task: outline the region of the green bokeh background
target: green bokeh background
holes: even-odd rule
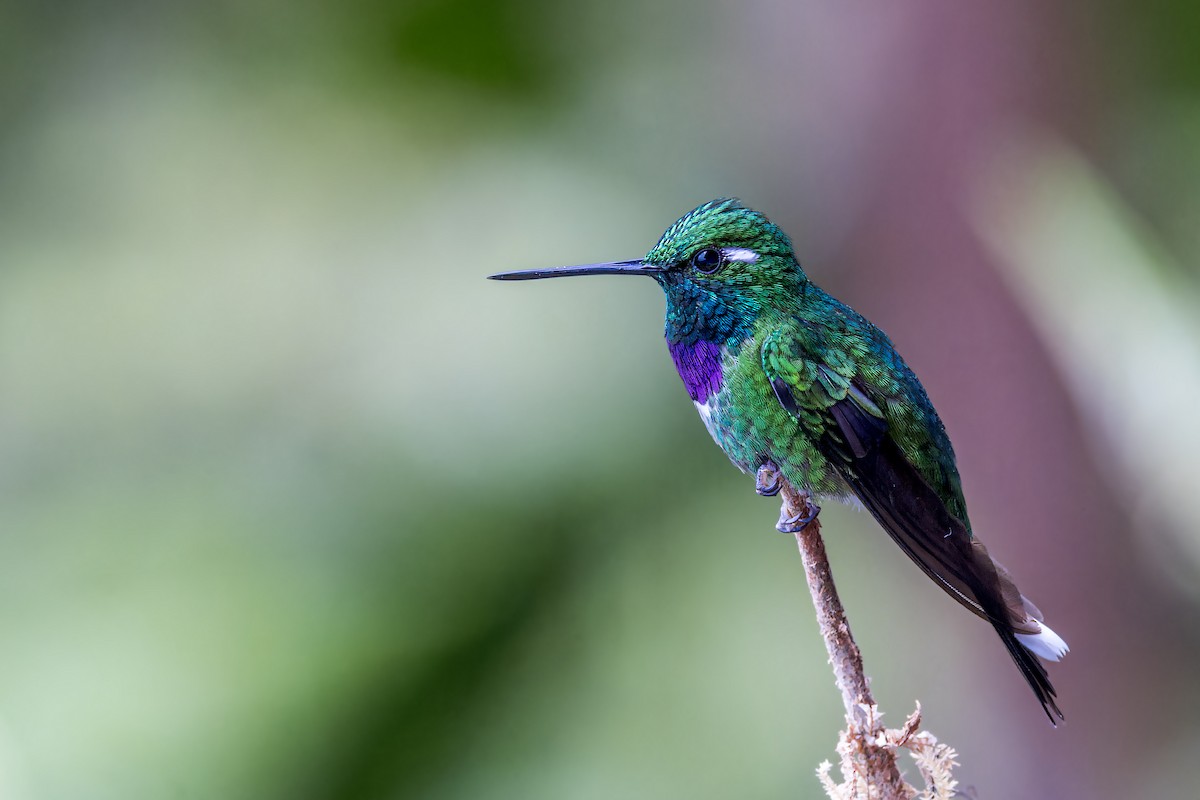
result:
[[[0,3],[0,798],[18,800],[205,798],[641,798],[818,797],[814,768],[833,754],[841,713],[792,542],[772,531],[775,513],[704,435],[661,342],[662,297],[648,281],[596,280],[508,286],[483,281],[488,272],[640,256],[678,214],[713,196],[738,195],[785,226],[811,276],[884,327],[924,380],[955,441],[976,529],[1073,647],[1052,673],[1068,723],[1052,731],[993,635],[924,579],[865,514],[830,505],[823,516],[833,567],[883,709],[897,725],[920,698],[928,728],[960,751],[958,777],[985,798],[1194,798],[1193,764],[1199,756],[1200,414],[1200,13],[1189,3],[766,3],[498,0]]]

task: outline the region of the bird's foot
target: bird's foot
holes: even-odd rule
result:
[[[803,505],[800,511],[794,515],[789,513],[788,503],[785,503],[776,526],[777,530],[781,532],[794,534],[802,531],[818,517],[821,510],[820,506],[813,502],[811,495],[806,493],[802,495]]]
[[[767,497],[775,496],[780,492],[782,485],[782,479],[779,470],[772,462],[767,461],[759,467],[756,475],[755,490],[760,496]]]

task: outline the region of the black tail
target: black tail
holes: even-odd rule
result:
[[[1065,719],[1056,702],[1056,693],[1048,677],[1048,673],[1039,659],[1019,642],[1009,627],[993,624],[996,630],[1016,665],[1020,670],[1042,706],[1051,724],[1057,728],[1057,722]]]

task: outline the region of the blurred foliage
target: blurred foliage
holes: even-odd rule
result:
[[[1060,370],[1073,384],[1084,414],[1089,415],[1098,461],[1112,471],[1113,483],[1127,487],[1125,499],[1156,544],[1149,554],[1161,559],[1162,574],[1174,577],[1181,593],[1195,594],[1200,576],[1200,505],[1191,476],[1200,446],[1200,423],[1190,411],[1200,390],[1200,288],[1197,276],[1172,264],[1159,241],[1089,165],[1063,144],[1032,137],[981,183],[980,229],[1003,259],[1010,261],[1017,289],[1060,362]],[[1113,362],[1139,365],[1150,373],[1171,377],[1149,393],[1126,372],[1112,369]]]
[[[1048,594],[1077,653],[1054,672],[1072,725],[1050,733],[984,628],[945,602],[860,513],[826,508],[832,560],[882,706],[898,718],[921,696],[929,727],[964,753],[959,775],[986,796],[1125,797],[1152,778],[1160,796],[1191,796],[1171,775],[1189,764],[1200,737],[1158,710],[1196,702],[1194,598],[1171,582],[1147,532],[1112,506],[1106,450],[1062,446],[1063,429],[1107,442],[1103,419],[1156,420],[1104,380],[1135,389],[1170,382],[1157,370],[1105,372],[1104,348],[1052,347],[1060,372],[986,380],[995,364],[1041,363],[1039,339],[973,330],[988,345],[967,365],[949,356],[971,339],[935,326],[979,311],[937,305],[957,288],[987,280],[949,252],[966,212],[904,217],[932,197],[969,205],[1016,134],[957,147],[968,109],[1002,104],[991,84],[1025,30],[1043,28],[1041,5],[861,13],[839,4],[584,3],[484,0],[0,4],[0,658],[0,798],[765,797],[816,794],[813,768],[831,753],[840,714],[791,543],[771,533],[774,511],[708,442],[660,345],[662,299],[645,285],[496,286],[481,279],[492,270],[637,256],[678,213],[707,197],[736,193],[771,212],[794,236],[810,270],[887,326],[934,391],[965,461],[973,515],[1009,566]],[[1086,337],[1097,325],[1070,293],[1086,276],[1098,228],[1152,243],[1104,266],[1136,284],[1150,270],[1191,279],[1199,259],[1196,54],[1185,46],[1194,10],[1159,2],[1160,14],[1110,4],[1089,19],[1110,47],[1097,57],[1069,29],[1053,44],[1094,106],[1063,122],[1095,165],[1087,180],[1067,180],[1034,150],[1003,164],[1019,190],[969,222],[1011,266],[1036,329]],[[1020,491],[1047,483],[1022,452],[984,450],[978,437],[1029,417],[1045,423],[1019,442],[1053,465],[1055,502],[1036,506]],[[961,382],[1029,396],[1036,410],[995,421],[958,403]],[[1078,525],[1033,542],[1002,513],[1007,506],[1044,520],[1090,508],[1110,527]],[[940,257],[889,245],[881,262],[853,250],[895,232],[915,231]],[[1097,613],[1094,586],[1129,586],[1128,617]],[[1091,214],[1108,181],[1129,207],[1119,215]],[[1156,454],[1138,436],[1120,439],[1130,464],[1152,463]],[[939,183],[969,151],[967,188]],[[1133,497],[1152,497],[1137,470],[1117,473]],[[1195,310],[1188,288],[1174,287],[1176,317]],[[985,29],[1005,58],[988,61],[977,32]],[[940,49],[962,42],[986,69]],[[945,134],[931,161],[911,148]],[[1059,380],[1084,413],[1054,401]],[[1188,448],[1176,447],[1171,462],[1188,475]],[[944,100],[961,80],[967,101]]]
[[[386,44],[387,51],[400,65],[463,81],[479,88],[516,96],[536,96],[551,87],[560,73],[532,33],[538,29],[539,21],[547,18],[555,5],[541,0],[419,0],[409,4],[376,3],[362,14]]]
[[[1125,89],[1139,95],[1147,91],[1194,94],[1200,90],[1200,54],[1195,45],[1195,38],[1200,29],[1200,10],[1195,5],[1174,0],[1153,0],[1139,6],[1136,13],[1121,3],[1106,3],[1099,18],[1102,26],[1101,57],[1097,61],[1104,73]]]

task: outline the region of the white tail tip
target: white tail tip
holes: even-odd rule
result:
[[[1043,623],[1038,623],[1040,630],[1038,634],[1029,634],[1015,633],[1016,637],[1021,644],[1036,655],[1044,659],[1057,662],[1070,651],[1065,641],[1051,629]]]

